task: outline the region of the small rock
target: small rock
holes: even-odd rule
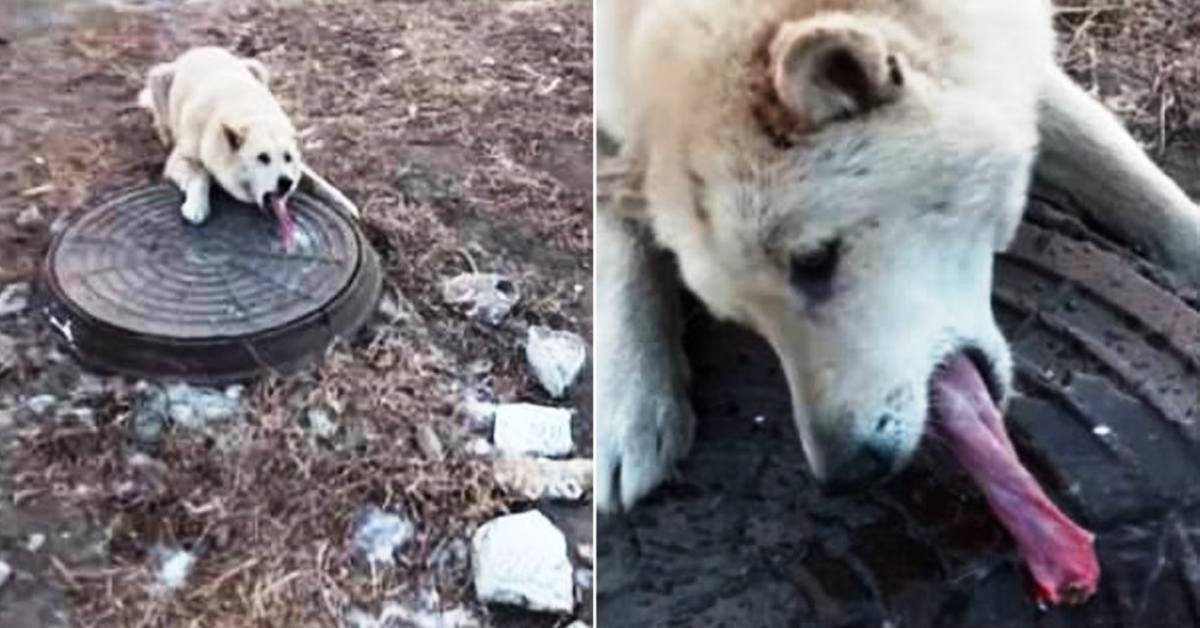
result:
[[[0,589],[8,582],[13,572],[11,567],[4,561],[0,559]]]
[[[324,407],[309,408],[305,413],[303,425],[312,435],[318,438],[327,439],[331,438],[336,434],[338,427],[332,411]]]
[[[466,446],[466,452],[471,456],[478,458],[492,458],[496,456],[497,452],[494,446],[484,438],[474,438]]]
[[[159,548],[155,551],[156,557],[156,584],[160,590],[174,590],[184,585],[190,575],[196,561],[196,557],[193,553],[180,549]]]
[[[497,274],[480,274],[470,273],[457,276],[442,283],[442,298],[449,304],[466,308],[466,312],[469,317],[480,320],[490,325],[499,325],[520,299],[520,293],[515,283],[508,277]]]
[[[22,313],[28,308],[31,291],[30,284],[26,282],[11,283],[0,290],[0,318]]]
[[[479,400],[472,396],[467,399],[459,408],[459,412],[464,418],[468,429],[477,432],[486,432],[491,430],[493,426],[496,412],[496,404]]]
[[[26,406],[34,413],[40,415],[45,413],[57,403],[56,397],[47,393],[42,395],[37,395],[26,400]]]
[[[190,386],[186,384],[176,384],[168,387],[166,391],[167,400],[169,404],[169,414],[176,424],[191,428],[201,428],[211,423],[221,422],[233,418],[238,412],[241,406],[241,397],[244,389],[239,386],[232,386],[223,391],[211,388]]]
[[[27,539],[25,545],[26,550],[31,553],[37,553],[44,545],[47,539],[46,535],[41,533],[32,533]]]
[[[562,461],[555,460],[520,458],[507,458],[494,461],[493,469],[496,481],[507,490],[531,501],[542,500],[578,501],[592,488],[594,463],[588,459],[578,459]]]
[[[44,222],[44,218],[39,208],[35,205],[31,205],[17,216],[15,220],[16,226],[25,229],[36,227]]]
[[[415,534],[415,526],[408,520],[398,515],[386,512],[372,505],[362,517],[352,542],[357,552],[374,565],[380,564],[390,566],[395,564],[395,554],[410,542]]]
[[[472,544],[475,588],[478,599],[485,603],[514,605],[537,611],[570,613],[574,606],[573,570],[567,555],[566,539],[560,530],[539,511],[530,511],[525,513],[501,517],[481,526],[474,535]]]
[[[503,404],[496,407],[493,441],[500,453],[507,456],[530,456],[561,457],[569,455],[574,449],[571,427],[573,412],[569,410],[528,404]]]
[[[418,447],[425,458],[433,461],[440,462],[445,461],[445,451],[441,440],[433,426],[428,424],[420,424],[417,429],[417,441]]]
[[[533,326],[528,331],[526,346],[526,358],[541,386],[554,398],[562,398],[575,382],[587,361],[587,344],[582,337],[571,332],[553,330],[547,327]]]

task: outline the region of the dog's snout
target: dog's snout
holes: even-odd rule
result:
[[[280,194],[284,194],[290,191],[294,183],[293,179],[287,176],[280,176],[277,182],[277,192]]]
[[[818,478],[824,493],[831,495],[839,495],[853,492],[867,488],[882,481],[891,475],[896,467],[898,453],[895,448],[883,443],[869,442],[860,447],[841,462],[827,471],[824,476]]]

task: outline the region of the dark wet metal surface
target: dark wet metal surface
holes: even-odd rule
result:
[[[617,627],[690,626],[824,626],[965,627],[982,626],[1115,627],[1200,625],[1200,337],[1200,313],[1150,278],[1156,274],[1070,217],[1036,202],[1016,245],[999,263],[994,307],[1017,356],[1017,393],[1006,415],[1021,456],[1053,497],[1076,521],[1095,532],[1103,574],[1099,594],[1086,606],[1040,611],[1028,598],[1014,547],[966,476],[929,449],[901,476],[863,495],[823,498],[808,479],[779,365],[765,344],[749,334],[697,314],[689,324],[687,343],[695,374],[693,399],[701,418],[696,448],[683,468],[683,478],[627,517],[601,519],[598,532],[598,625]]]
[[[296,195],[290,205],[297,227],[296,244],[285,253],[276,222],[255,208],[238,204],[222,194],[214,194],[212,214],[202,226],[187,225],[177,210],[183,196],[172,186],[165,183],[125,192],[87,211],[67,226],[50,248],[45,273],[51,299],[46,318],[67,346],[87,362],[108,370],[144,375],[168,375],[200,380],[236,379],[266,369],[287,370],[322,352],[335,337],[349,335],[370,313],[378,296],[380,279],[377,259],[357,227],[343,216],[310,196]]]

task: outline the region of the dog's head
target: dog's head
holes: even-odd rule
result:
[[[223,140],[228,144],[235,167],[230,175],[236,180],[225,186],[242,201],[255,204],[268,211],[275,201],[286,199],[295,189],[301,177],[302,162],[295,131],[290,125],[268,118],[235,127],[226,125],[222,128]]]
[[[825,12],[806,15],[728,16],[707,22],[697,16],[679,29],[646,23],[630,47],[625,148],[627,198],[644,198],[623,210],[649,224],[658,240],[676,254],[686,284],[719,316],[742,322],[760,332],[779,354],[789,383],[799,430],[813,474],[831,488],[851,488],[891,475],[908,461],[925,431],[933,377],[952,355],[967,354],[999,404],[1009,387],[1010,354],[993,318],[990,299],[994,253],[1008,245],[1019,222],[1036,150],[1036,102],[1028,83],[998,86],[988,76],[962,81],[955,73],[972,60],[948,58],[894,17]]]

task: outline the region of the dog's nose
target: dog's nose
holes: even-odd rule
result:
[[[878,483],[890,476],[895,468],[897,453],[895,449],[884,444],[868,442],[860,447],[855,453],[833,468],[819,479],[823,493],[833,496],[859,491]]]
[[[282,176],[278,178],[277,187],[277,191],[280,195],[290,191],[294,182],[290,177]]]

